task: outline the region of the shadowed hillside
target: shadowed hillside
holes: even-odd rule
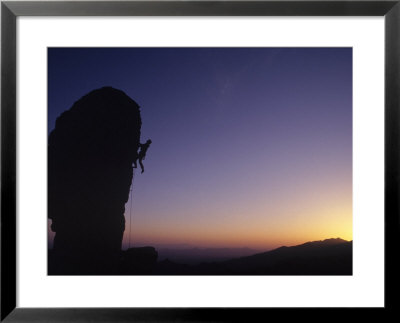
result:
[[[189,264],[193,265],[198,264],[204,262],[211,262],[222,261],[240,257],[252,255],[257,253],[261,251],[261,250],[252,249],[248,248],[195,248],[158,248],[158,260],[161,261],[168,259],[173,262]]]
[[[341,239],[328,239],[323,241],[309,242],[301,245],[290,247],[281,247],[268,252],[260,253],[254,255],[220,262],[204,263],[194,266],[176,263],[169,260],[159,262],[156,270],[156,274],[177,275],[352,275],[352,241],[349,242]]]

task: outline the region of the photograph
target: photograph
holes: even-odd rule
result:
[[[353,275],[353,47],[47,47],[47,215],[47,275],[121,275],[180,276],[273,275],[282,276]]]

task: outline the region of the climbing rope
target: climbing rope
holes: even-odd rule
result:
[[[130,249],[131,246],[131,236],[132,218],[132,210],[133,192],[133,188],[135,173],[134,168],[133,170],[133,175],[131,184],[130,193],[130,201],[131,199],[130,208],[130,213],[129,230],[129,240],[128,245]]]

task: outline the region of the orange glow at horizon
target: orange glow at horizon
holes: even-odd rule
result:
[[[161,216],[156,213],[149,213],[145,207],[137,206],[133,213],[131,224],[128,216],[126,220],[126,232],[123,244],[125,248],[129,246],[127,233],[131,225],[131,246],[147,244],[185,244],[201,247],[248,247],[260,249],[270,249],[282,246],[298,245],[310,241],[339,238],[349,241],[353,239],[352,192],[352,184],[351,175],[347,172],[338,171],[310,177],[305,171],[295,180],[291,180],[291,185],[275,185],[272,190],[268,181],[262,181],[262,174],[258,174],[261,180],[250,178],[251,185],[243,185],[244,179],[236,186],[221,188],[219,195],[213,194],[194,195],[193,199],[182,200],[182,205],[160,205]]]
[[[312,202],[300,198],[290,206],[271,207],[261,204],[246,208],[240,208],[236,206],[236,211],[228,207],[224,210],[213,207],[215,215],[208,214],[208,223],[202,221],[201,213],[207,206],[201,206],[199,213],[185,221],[185,214],[165,215],[165,220],[157,223],[133,218],[131,237],[131,246],[147,244],[185,244],[200,247],[245,247],[268,250],[282,246],[288,246],[301,244],[310,241],[322,240],[332,238],[339,238],[349,241],[353,239],[351,194],[344,196],[340,193],[334,201],[331,196],[323,198],[321,194],[318,198]],[[124,247],[128,247],[128,236],[124,237]],[[127,232],[129,229],[129,217],[126,223]]]

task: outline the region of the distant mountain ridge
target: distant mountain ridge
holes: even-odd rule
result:
[[[332,245],[339,244],[347,242],[352,242],[339,238],[328,238],[330,239],[318,240],[304,243],[300,245],[297,246],[315,245]],[[296,247],[295,245],[294,247]]]
[[[279,248],[269,251],[223,261],[215,262],[207,262],[192,266],[178,263],[168,260],[161,261],[157,265],[155,274],[178,275],[352,275],[352,241],[347,241],[339,238],[307,242],[303,244],[289,247],[283,246]]]

